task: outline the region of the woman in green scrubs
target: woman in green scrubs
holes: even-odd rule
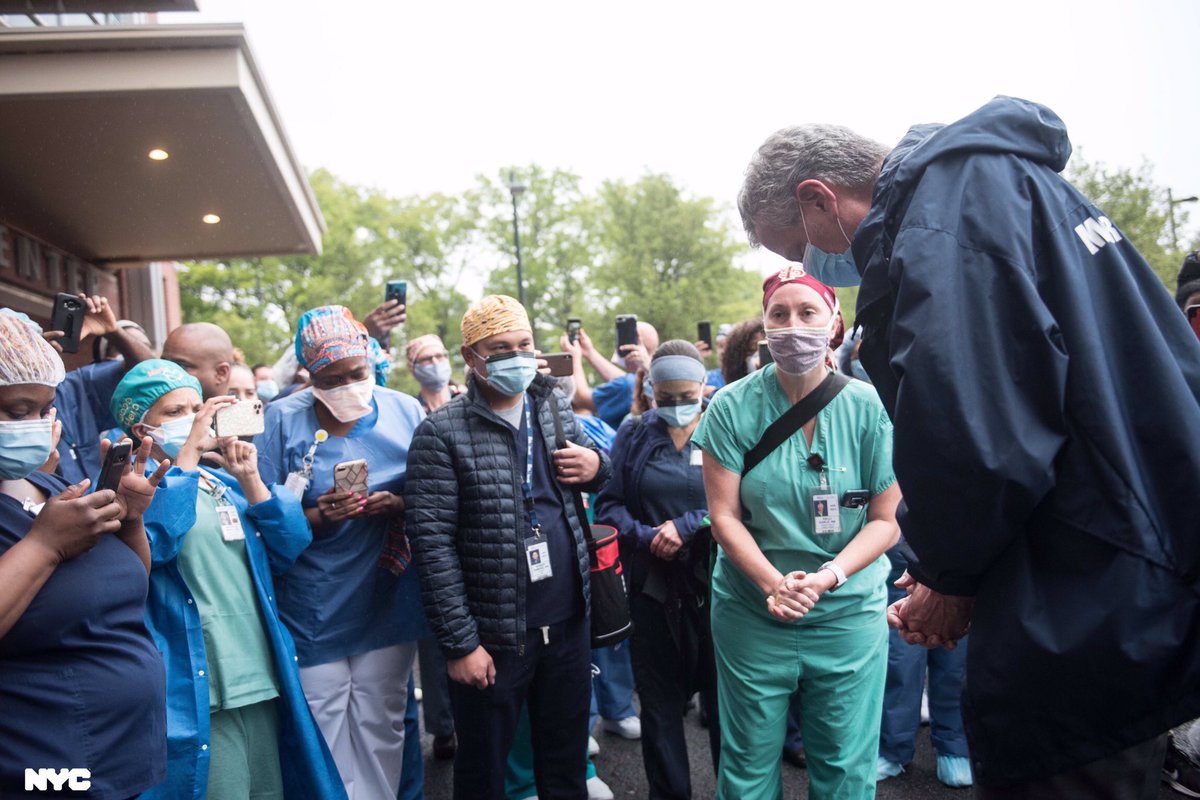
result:
[[[891,468],[892,426],[872,386],[853,379],[810,421],[743,476],[744,459],[772,422],[818,387],[829,374],[826,357],[838,307],[833,291],[792,265],[764,281],[764,323],[774,362],[717,393],[692,440],[704,450],[704,476],[714,537],[721,546],[712,581],[712,620],[722,732],[717,797],[741,800],[781,798],[780,753],[784,741],[789,697],[799,687],[812,796],[826,800],[873,798],[887,655],[886,580],[889,570],[884,552],[900,538],[894,514],[901,495]]]

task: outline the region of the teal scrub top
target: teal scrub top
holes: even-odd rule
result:
[[[822,456],[829,493],[841,498],[850,490],[868,490],[873,498],[896,482],[892,466],[892,424],[873,386],[853,379],[818,415],[811,449],[802,433],[794,434],[742,479],[740,489],[743,522],[768,560],[781,572],[818,570],[821,564],[832,559],[865,527],[868,508],[840,508],[840,532],[819,534],[815,530],[812,497],[820,489],[821,473],[807,463],[813,452]],[[792,406],[777,379],[773,363],[717,392],[693,436],[693,441],[722,466],[740,476],[745,455],[759,440],[766,429]],[[827,592],[801,623],[811,624],[861,613],[881,613],[886,605],[887,558],[883,555],[853,576],[836,592]],[[755,584],[737,569],[721,550],[713,579],[714,594],[738,597],[767,616],[765,599]]]

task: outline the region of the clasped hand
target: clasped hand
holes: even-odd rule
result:
[[[974,599],[970,597],[943,595],[918,582],[907,572],[894,584],[899,588],[906,589],[909,594],[891,605],[887,611],[888,625],[900,632],[901,637],[908,643],[931,649],[942,647],[953,651],[959,640],[968,634]]]
[[[820,572],[811,574],[801,571],[795,571],[782,576],[767,601],[768,612],[778,620],[788,622],[800,619],[813,609],[823,593],[827,590],[829,585]]]

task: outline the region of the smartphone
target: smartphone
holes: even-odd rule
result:
[[[365,458],[336,464],[334,468],[334,487],[336,491],[358,493],[366,497],[369,493],[368,474],[367,463]]]
[[[83,299],[76,295],[65,293],[57,293],[52,313],[51,330],[62,331],[65,335],[57,341],[64,352],[73,353],[78,352],[81,337],[82,326],[86,312],[86,307]]]
[[[773,357],[770,352],[767,342],[763,341],[758,344],[758,350],[759,368],[765,367],[768,363],[773,363]]]
[[[577,343],[579,338],[579,332],[582,326],[582,321],[578,318],[569,318],[567,322],[567,332],[569,342],[573,344]]]
[[[616,318],[616,341],[619,353],[621,346],[638,344],[637,315],[618,315]]]
[[[102,466],[96,486],[97,491],[105,489],[116,491],[120,485],[124,473],[129,471],[130,459],[133,445],[131,441],[126,440],[112,445],[109,449]]]
[[[216,410],[214,417],[214,429],[216,436],[221,437],[233,436],[237,437],[258,435],[265,431],[263,408],[263,403],[259,400],[245,400]]]
[[[713,346],[711,321],[705,320],[697,323],[697,340],[704,342],[711,350]]]
[[[865,507],[869,502],[871,498],[871,493],[867,490],[851,490],[846,492],[841,499],[841,506],[845,508],[850,508],[852,509]]]
[[[549,375],[555,377],[566,377],[574,374],[574,370],[573,357],[571,353],[552,353],[548,354],[544,354],[540,357],[546,360],[549,366]]]
[[[385,297],[385,301],[397,300],[402,305],[406,305],[407,281],[394,280],[386,282]]]

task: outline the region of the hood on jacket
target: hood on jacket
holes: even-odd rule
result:
[[[851,248],[863,279],[857,306],[859,313],[889,291],[886,270],[876,270],[868,277],[868,269],[881,254],[878,242],[882,236],[887,242],[895,233],[895,224],[904,214],[913,190],[929,166],[939,160],[966,154],[1009,154],[1043,164],[1060,173],[1071,156],[1072,148],[1063,120],[1050,109],[1034,102],[1006,96],[997,96],[979,109],[951,124],[922,124],[913,126],[886,158],[874,188],[871,208],[855,235]]]

